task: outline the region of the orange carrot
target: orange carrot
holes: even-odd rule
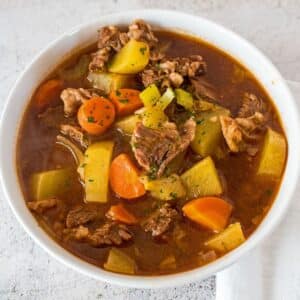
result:
[[[112,220],[121,222],[127,224],[131,225],[132,224],[136,224],[138,221],[136,217],[127,210],[126,209],[122,204],[118,204],[116,205],[112,205],[107,213],[107,214]]]
[[[40,111],[45,109],[49,105],[58,103],[60,100],[60,94],[63,89],[63,81],[61,80],[56,79],[52,79],[40,85],[36,92],[34,96],[34,102],[36,106]]]
[[[95,135],[101,134],[105,132],[110,126],[113,122],[115,118],[115,109],[112,103],[108,99],[101,97],[93,97],[82,104],[78,111],[78,121],[80,125],[84,130],[90,134]]]
[[[117,113],[120,116],[124,116],[132,113],[137,109],[143,106],[143,104],[139,97],[140,92],[139,90],[131,89],[117,89],[119,90],[112,91],[109,96],[109,97],[115,105]]]
[[[126,154],[121,154],[115,158],[112,163],[110,169],[110,184],[113,191],[120,197],[127,199],[132,199],[137,198],[143,196],[146,192],[144,186],[140,181],[138,171],[136,167],[131,160]]]
[[[217,197],[204,197],[196,199],[190,201],[184,205],[182,209],[185,216],[197,223],[203,226],[218,232],[225,228],[228,222],[232,209],[232,205],[227,202],[221,198]]]

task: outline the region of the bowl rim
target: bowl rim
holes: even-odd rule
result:
[[[285,193],[286,201],[282,203],[280,207],[277,204],[278,193],[269,212],[262,222],[252,235],[240,246],[213,262],[198,268],[174,274],[153,276],[126,275],[109,272],[91,264],[77,257],[63,248],[38,226],[30,212],[21,211],[13,199],[13,188],[9,178],[9,171],[11,171],[7,157],[7,153],[1,147],[0,152],[0,180],[3,193],[11,208],[14,214],[23,227],[33,240],[48,253],[62,263],[73,269],[90,277],[110,283],[126,287],[143,288],[157,288],[178,286],[198,280],[206,278],[229,266],[264,239],[268,235],[272,232],[279,223],[287,209],[291,201],[293,193],[295,189],[299,172],[299,167],[297,163],[292,167],[290,160],[296,158],[295,152],[300,153],[300,141],[293,141],[295,148],[291,151],[289,146],[288,161],[281,185],[280,190],[285,182]],[[11,103],[16,102],[12,100],[15,93],[26,75],[40,58],[58,44],[62,43],[67,36],[75,35],[86,28],[98,24],[104,23],[111,19],[111,23],[114,23],[123,16],[133,19],[138,15],[140,17],[150,19],[153,14],[167,15],[173,23],[176,18],[190,19],[190,23],[200,21],[231,38],[241,44],[258,57],[270,68],[275,75],[287,97],[285,100],[294,112],[291,119],[293,123],[294,130],[298,133],[300,127],[297,107],[295,101],[282,77],[270,60],[255,47],[243,38],[223,26],[202,17],[186,13],[171,10],[153,9],[144,9],[142,10],[130,10],[101,16],[102,20],[96,20],[79,25],[64,33],[39,52],[27,66],[19,76],[17,80],[11,89],[5,102],[1,118],[0,139],[2,142],[7,137],[5,121],[9,119],[8,112],[12,110]],[[224,50],[227,54],[232,55],[228,50]],[[15,151],[12,155],[15,163]],[[19,126],[14,133],[15,135],[19,130]],[[23,196],[21,201],[25,202]],[[269,90],[265,86],[266,92]],[[28,98],[24,102],[28,103]]]

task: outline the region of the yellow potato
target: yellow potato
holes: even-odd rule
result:
[[[148,63],[150,54],[148,44],[143,42],[138,41],[131,39],[112,59],[109,64],[108,70],[113,73],[126,74],[135,74],[143,70]]]
[[[238,222],[228,226],[225,230],[217,234],[213,237],[207,241],[205,243],[205,247],[206,246],[221,253],[225,253],[237,247],[245,241],[245,239],[241,226],[239,222]]]
[[[199,197],[200,196],[218,195],[222,193],[222,186],[216,169],[213,161],[210,156],[205,158],[196,164],[191,168],[181,175],[181,179],[185,186],[187,190],[188,196],[190,199]]]
[[[109,173],[110,165],[114,144],[112,141],[103,141],[92,144],[88,147],[85,153],[84,166],[85,192],[85,201],[88,202],[103,202],[103,203],[108,201],[108,195]]]

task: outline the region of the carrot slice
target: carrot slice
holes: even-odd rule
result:
[[[117,204],[110,207],[109,211],[107,212],[107,216],[109,216],[112,220],[122,222],[129,225],[134,224],[136,224],[138,221],[136,217],[132,214],[121,204]]]
[[[119,90],[112,91],[109,96],[109,97],[115,105],[117,113],[120,116],[124,116],[132,113],[137,109],[143,106],[143,104],[139,97],[140,92],[139,90],[131,89],[117,89]]]
[[[131,160],[127,154],[121,154],[115,158],[112,163],[110,169],[110,184],[113,191],[120,197],[127,199],[134,199],[143,196],[146,192],[144,186],[140,181],[138,171],[136,167]]]
[[[42,84],[37,90],[34,96],[34,102],[36,106],[39,110],[43,110],[49,105],[58,103],[60,100],[60,94],[63,89],[63,80],[53,79]]]
[[[227,202],[221,198],[217,197],[204,197],[196,199],[190,201],[184,205],[182,209],[185,216],[186,216],[193,221],[203,226],[218,232],[222,230],[226,227],[229,218],[232,211],[232,205]]]
[[[81,127],[87,132],[92,135],[96,135],[104,133],[110,126],[113,122],[115,118],[115,109],[112,103],[108,99],[101,97],[93,97],[81,105],[78,111],[78,121]]]

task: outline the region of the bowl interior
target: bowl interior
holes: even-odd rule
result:
[[[43,50],[23,72],[13,88],[7,100],[3,114],[0,135],[1,141],[5,141],[5,147],[0,148],[0,163],[1,181],[4,194],[16,216],[25,229],[40,246],[63,263],[89,276],[109,282],[125,286],[147,288],[174,286],[207,277],[231,264],[265,237],[276,225],[287,208],[296,184],[299,168],[297,163],[300,150],[300,140],[297,135],[299,127],[298,115],[295,103],[282,77],[269,60],[254,47],[242,38],[220,26],[199,17],[171,11],[157,10],[144,10],[140,11],[132,11],[100,17],[98,21],[81,26],[63,35]],[[50,238],[39,226],[27,208],[20,189],[15,167],[16,140],[21,118],[28,101],[41,80],[58,64],[75,49],[81,48],[95,41],[97,36],[96,31],[102,26],[110,24],[127,24],[137,18],[142,18],[154,25],[182,31],[198,36],[228,53],[239,61],[252,72],[268,93],[275,103],[281,116],[289,146],[289,154],[286,168],[281,187],[272,208],[262,223],[245,243],[216,261],[200,268],[176,274],[157,277],[130,276],[111,273],[85,262],[69,253]]]

